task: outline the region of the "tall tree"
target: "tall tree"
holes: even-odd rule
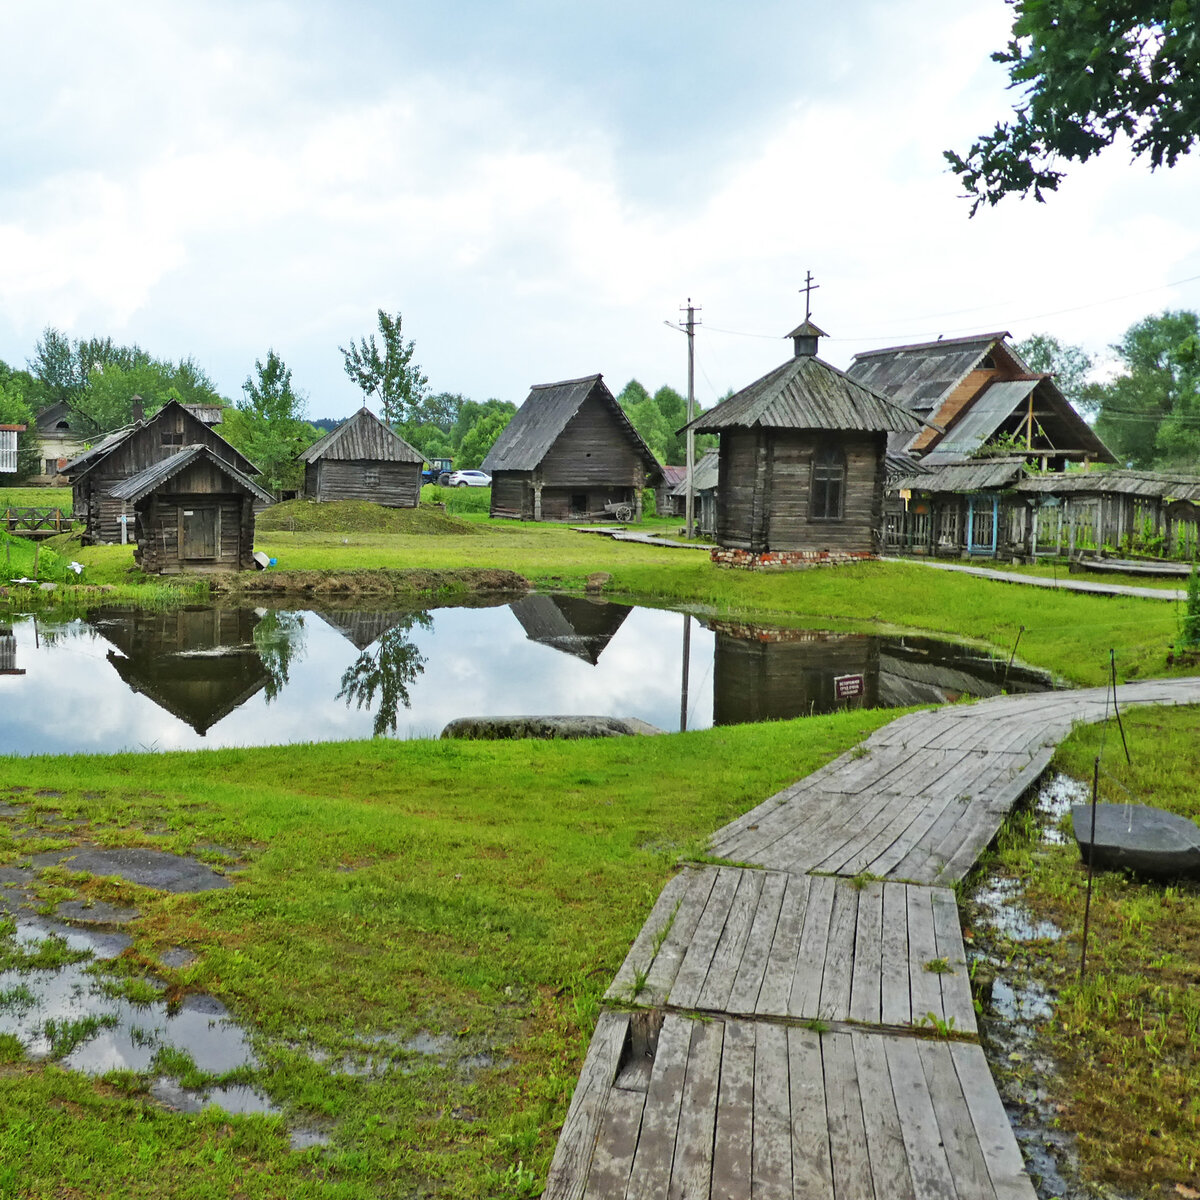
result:
[[[1108,383],[1088,386],[1088,396],[1098,411],[1095,429],[1120,458],[1139,468],[1170,467],[1200,474],[1200,317],[1192,311],[1169,311],[1144,318],[1129,328],[1120,342],[1112,347],[1122,362],[1123,372]]]
[[[35,355],[28,363],[31,372],[41,385],[42,393],[39,398],[44,405],[65,402],[76,406],[79,399],[89,388],[92,375],[114,368],[127,371],[148,364],[152,359],[135,344],[127,346],[115,344],[111,337],[73,340],[59,330],[48,326],[35,345]]]
[[[471,469],[479,467],[495,442],[511,419],[511,413],[493,409],[485,414],[465,435],[455,457],[455,466],[461,469]]]
[[[1076,408],[1090,413],[1094,406],[1087,391],[1088,377],[1094,366],[1092,357],[1080,346],[1061,342],[1051,334],[1034,334],[1014,345],[1017,352],[1033,372],[1054,374],[1057,386],[1063,394]]]
[[[1174,165],[1200,138],[1200,5],[1191,0],[1005,0],[1016,10],[1008,46],[991,57],[1007,66],[1011,87],[1020,91],[1014,118],[977,139],[965,156],[947,150],[945,156],[973,199],[972,216],[982,204],[993,205],[1011,192],[1044,200],[1044,193],[1056,190],[1065,173],[1055,168],[1060,159],[1084,162],[1122,136],[1129,139],[1134,156],[1148,158],[1152,168]]]
[[[116,363],[98,366],[88,375],[86,388],[77,393],[71,403],[73,408],[87,419],[97,432],[106,432],[128,424],[133,418],[133,396],[140,396],[143,415],[151,416],[169,400],[174,399],[182,403],[221,407],[226,404],[207,375],[192,358],[186,358],[179,363],[142,356],[142,360],[126,366]]]
[[[380,405],[383,421],[394,426],[404,426],[424,397],[428,382],[427,378],[413,362],[414,344],[412,340],[405,342],[402,335],[402,314],[398,312],[393,318],[380,308],[377,315],[383,346],[380,351],[374,333],[347,347],[338,347],[343,355],[346,373],[363,392],[365,398],[374,396]]]

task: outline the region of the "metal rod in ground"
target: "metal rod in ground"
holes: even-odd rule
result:
[[[1094,866],[1093,868],[1095,840],[1099,769],[1100,759],[1098,755],[1094,759],[1094,767],[1091,812],[1091,829],[1088,841],[1087,864],[1088,868],[1087,877],[1085,909],[1080,966],[1080,981],[1082,982],[1085,975],[1090,923],[1090,908],[1092,893]]]
[[[1008,662],[1006,666],[1002,682],[1002,691],[1006,688],[1009,671],[1015,658],[1021,636],[1025,631],[1025,627],[1022,623],[1019,628]]]
[[[1114,710],[1128,766],[1131,765],[1131,759],[1117,702],[1115,667],[1115,651],[1110,647],[1110,660],[1111,682]]]

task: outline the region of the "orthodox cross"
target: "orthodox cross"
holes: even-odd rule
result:
[[[804,288],[799,290],[804,291],[806,298],[806,307],[805,322],[809,321],[811,314],[811,292],[818,289],[820,285],[814,284],[811,271],[806,271],[806,283]]]

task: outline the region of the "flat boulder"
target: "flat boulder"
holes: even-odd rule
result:
[[[503,716],[461,718],[451,722],[443,729],[440,736],[445,739],[502,740],[534,738],[543,739],[573,739],[660,734],[662,730],[637,718],[618,718],[607,716]]]
[[[196,859],[147,848],[119,848],[84,845],[64,851],[55,851],[34,857],[34,866],[60,865],[71,871],[85,872],[98,876],[114,876],[135,884],[172,893],[190,893],[231,887],[233,881]]]
[[[1074,834],[1084,863],[1088,861],[1090,847],[1093,867],[1100,870],[1125,870],[1153,878],[1200,878],[1200,827],[1187,818],[1156,808],[1134,804],[1096,805],[1094,836],[1092,829],[1092,805],[1079,803],[1071,808]]]

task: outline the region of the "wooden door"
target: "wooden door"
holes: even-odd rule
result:
[[[186,559],[213,559],[217,557],[219,526],[219,516],[216,506],[185,506],[181,511],[181,558]]]

